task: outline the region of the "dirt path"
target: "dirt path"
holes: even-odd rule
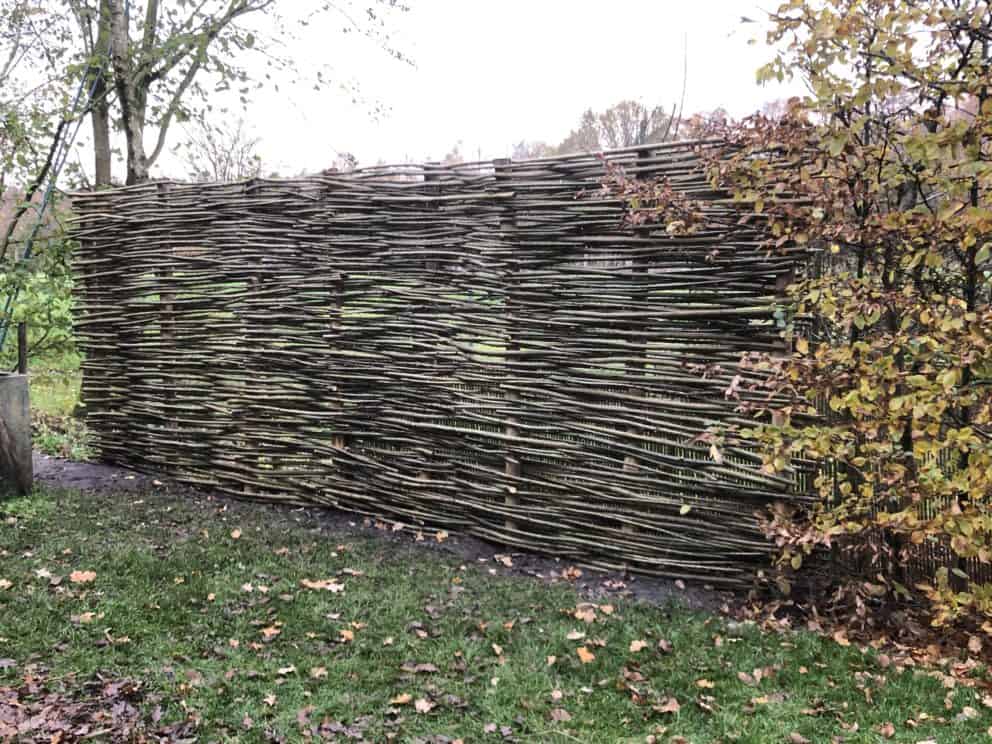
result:
[[[565,561],[533,553],[514,551],[470,536],[452,535],[442,543],[431,540],[417,540],[415,532],[409,529],[398,531],[376,528],[373,521],[359,515],[328,508],[303,508],[235,500],[228,497],[196,491],[162,476],[153,476],[106,464],[69,461],[34,453],[35,482],[46,487],[105,493],[142,493],[144,498],[189,501],[191,497],[215,504],[219,500],[228,502],[232,509],[255,510],[293,510],[319,531],[327,533],[329,539],[340,539],[350,534],[370,536],[396,547],[402,546],[419,551],[446,553],[466,562],[489,563],[491,571],[501,574],[529,576],[547,582],[569,581],[591,598],[620,597],[661,605],[673,602],[696,609],[715,611],[735,601],[735,595],[700,585],[687,585],[672,580],[582,568],[577,579],[575,568]]]
[[[34,452],[33,459],[35,481],[42,485],[55,488],[66,488],[82,490],[133,492],[148,488],[153,479],[149,476],[113,466],[99,463],[77,462],[52,457]]]

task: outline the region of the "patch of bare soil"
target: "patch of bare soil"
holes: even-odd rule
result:
[[[660,605],[675,604],[692,609],[716,611],[734,602],[734,595],[705,585],[694,585],[668,579],[580,567],[563,560],[534,553],[512,550],[471,536],[452,534],[442,541],[409,528],[394,530],[393,525],[327,507],[293,507],[235,500],[229,497],[197,491],[172,481],[165,476],[148,475],[105,464],[68,461],[35,453],[35,480],[46,486],[101,494],[141,492],[146,499],[181,500],[187,507],[197,503],[214,508],[220,500],[233,510],[265,510],[289,513],[303,526],[326,534],[329,539],[341,540],[349,535],[365,535],[419,552],[437,552],[451,556],[460,561],[485,564],[493,574],[526,576],[551,583],[567,582],[589,598],[620,597]]]
[[[33,458],[34,475],[37,482],[48,487],[92,491],[132,492],[145,490],[152,485],[153,477],[105,464],[73,461],[52,457],[35,452]]]

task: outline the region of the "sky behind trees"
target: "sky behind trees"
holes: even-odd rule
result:
[[[742,23],[742,16],[761,19],[760,9],[749,0],[703,0],[689,4],[664,0],[500,0],[408,0],[411,9],[393,20],[393,43],[414,61],[412,66],[393,58],[356,33],[342,34],[343,19],[323,16],[284,51],[296,57],[301,70],[320,65],[337,72],[337,84],[315,92],[306,80],[256,93],[246,115],[235,106],[218,118],[245,116],[252,134],[260,139],[259,154],[268,170],[287,174],[318,171],[332,164],[339,153],[352,152],[361,164],[442,159],[457,143],[466,160],[507,156],[520,140],[559,142],[575,127],[585,109],[603,110],[625,98],[670,107],[682,96],[683,58],[687,51],[686,113],[722,107],[737,117],[758,109],[763,102],[801,92],[797,84],[759,88],[755,81],[755,69],[770,58],[760,23]],[[163,160],[162,175],[184,175],[178,159]]]

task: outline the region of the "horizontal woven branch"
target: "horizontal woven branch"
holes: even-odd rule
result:
[[[625,228],[622,204],[601,194],[604,159],[588,156],[443,167],[379,169],[294,179],[217,184],[156,183],[74,196],[79,341],[85,353],[83,397],[96,445],[103,458],[241,497],[328,505],[399,522],[454,530],[587,564],[731,584],[746,582],[770,551],[758,530],[753,512],[771,500],[806,500],[809,475],[800,469],[778,477],[762,474],[755,453],[730,448],[717,463],[698,435],[739,415],[726,395],[742,352],[784,350],[773,316],[777,289],[794,266],[792,257],[767,253],[758,227],[739,223],[731,200],[708,185],[698,151],[715,143],[669,143],[605,155],[638,175],[668,178],[677,190],[706,202],[707,226],[689,236],[672,236],[660,227]]]

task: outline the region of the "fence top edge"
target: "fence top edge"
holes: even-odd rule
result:
[[[339,181],[354,184],[379,185],[384,183],[403,184],[392,179],[400,178],[409,179],[428,176],[451,176],[453,180],[467,182],[490,179],[497,169],[518,169],[530,166],[541,167],[595,165],[604,160],[617,160],[646,151],[660,153],[685,151],[700,147],[716,146],[723,141],[718,138],[697,139],[645,144],[599,152],[579,153],[542,158],[518,160],[502,158],[447,165],[435,162],[396,164],[368,167],[349,172],[325,171],[304,176],[269,178],[259,177],[230,181],[190,182],[169,178],[157,179],[138,184],[98,190],[85,190],[70,192],[71,199],[84,201],[122,194],[156,190],[161,186],[195,186],[203,188],[242,187],[270,185],[332,184]],[[405,185],[422,185],[423,181],[407,181]]]

